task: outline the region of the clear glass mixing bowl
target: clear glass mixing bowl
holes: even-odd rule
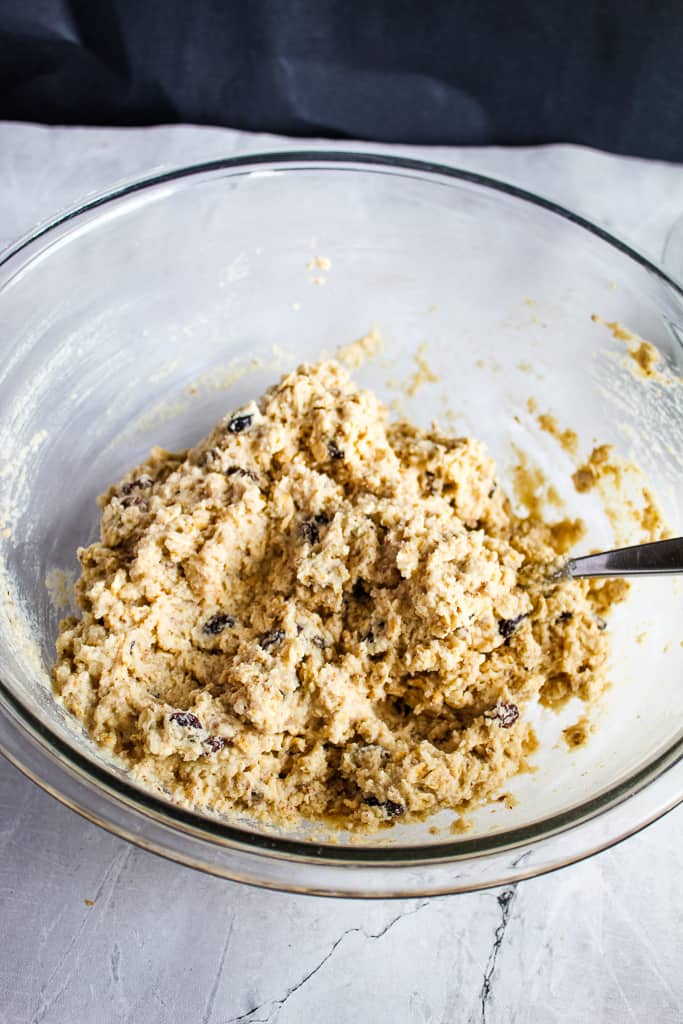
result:
[[[96,495],[153,447],[180,448],[201,437],[222,414],[262,391],[281,371],[362,335],[375,323],[385,336],[385,355],[358,370],[357,379],[425,425],[432,420],[485,439],[508,480],[519,448],[525,450],[557,488],[569,512],[584,516],[591,530],[584,548],[612,545],[611,525],[595,495],[577,495],[570,482],[572,462],[554,439],[538,429],[527,399],[578,430],[585,453],[597,439],[640,464],[674,531],[682,529],[683,388],[639,380],[629,368],[624,344],[590,316],[620,321],[658,346],[672,372],[680,375],[683,358],[683,293],[662,272],[608,234],[546,201],[476,175],[406,160],[315,152],[234,159],[185,169],[127,186],[58,218],[18,244],[0,261],[0,548],[3,596],[0,608],[0,743],[8,757],[45,789],[92,820],[148,849],[227,877],[290,890],[357,895],[406,895],[467,890],[509,881],[558,867],[618,841],[671,808],[680,799],[683,692],[683,603],[673,579],[640,580],[612,619],[614,684],[602,704],[598,730],[586,746],[570,753],[559,734],[580,712],[570,705],[560,717],[539,709],[537,770],[510,783],[518,805],[481,808],[466,834],[450,833],[447,815],[421,825],[399,825],[375,838],[326,842],[304,828],[292,833],[187,812],[137,788],[91,744],[53,700],[48,681],[59,617],[59,572],[76,572],[75,548],[97,535]],[[421,342],[439,379],[408,398],[393,383],[414,371],[414,352]]]

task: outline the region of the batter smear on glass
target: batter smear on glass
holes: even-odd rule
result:
[[[424,817],[445,807],[460,813],[498,796],[537,745],[526,711],[536,701],[557,707],[574,695],[590,703],[604,690],[608,642],[604,616],[625,591],[624,584],[577,581],[549,582],[547,568],[582,534],[581,522],[546,523],[538,516],[516,517],[496,477],[496,468],[481,442],[393,421],[375,395],[357,388],[341,365],[331,361],[301,366],[254,402],[224,418],[206,439],[183,454],[158,450],[101,498],[101,541],[79,552],[83,572],[76,588],[82,616],[62,621],[53,676],[55,691],[98,743],[122,760],[136,779],[181,803],[285,824],[304,818],[365,830]]]

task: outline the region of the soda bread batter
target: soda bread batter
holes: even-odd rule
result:
[[[580,581],[549,582],[545,568],[581,534],[581,523],[516,518],[496,478],[496,468],[481,442],[389,420],[386,410],[373,394],[356,388],[345,369],[331,361],[299,367],[261,397],[220,421],[209,437],[187,452],[173,454],[159,449],[101,498],[101,541],[79,552],[83,572],[76,591],[83,616],[61,623],[54,674],[55,691],[98,743],[122,759],[136,779],[183,804],[291,824],[303,816],[361,830],[423,817],[445,807],[459,812],[498,796],[507,780],[523,768],[536,742],[525,711],[532,701],[558,706],[574,694],[589,702],[603,690],[608,643],[603,616],[624,588]]]

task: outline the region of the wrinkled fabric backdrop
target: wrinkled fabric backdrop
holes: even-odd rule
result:
[[[621,153],[683,161],[683,0],[369,0],[16,0],[0,0],[0,118],[57,123],[136,125],[182,121],[296,135],[420,143],[524,145],[557,141],[581,143]]]

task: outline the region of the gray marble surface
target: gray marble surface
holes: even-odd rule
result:
[[[129,846],[64,809],[0,759],[0,1024],[105,1024],[109,1022],[209,1024],[372,1021],[459,1024],[582,1024],[586,1022],[676,1024],[683,1018],[683,977],[680,966],[683,895],[682,811],[678,810],[614,849],[551,876],[484,893],[424,900],[369,902],[298,897],[256,890],[200,875]],[[0,124],[0,246],[56,211],[131,176],[169,166],[243,152],[300,145],[291,141],[190,127],[131,130],[52,129]],[[683,167],[614,157],[574,147],[554,146],[535,149],[395,149],[484,172],[541,192],[597,220],[654,257],[660,257],[670,227],[683,211]]]

